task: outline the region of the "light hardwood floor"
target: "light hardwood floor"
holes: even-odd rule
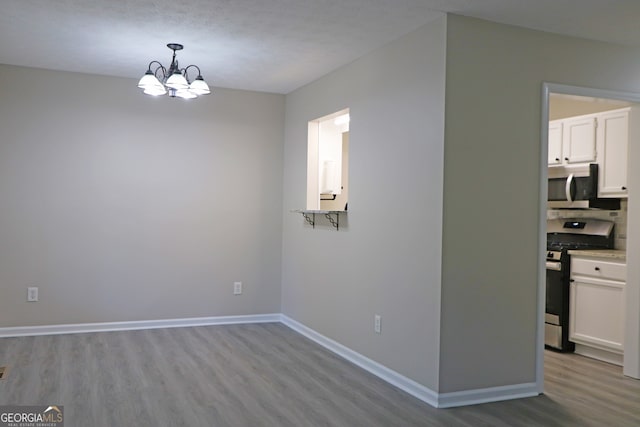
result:
[[[434,409],[344,360],[281,324],[273,323],[146,330],[0,339],[0,366],[9,366],[7,378],[0,381],[0,404],[64,404],[66,427],[163,426],[234,426],[386,426],[564,426],[640,426],[640,381],[623,377],[620,368],[575,355],[545,352],[545,396],[450,409]]]

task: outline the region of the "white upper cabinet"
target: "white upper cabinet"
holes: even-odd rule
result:
[[[548,131],[549,131],[548,138],[548,164],[549,166],[562,164],[563,152],[562,154],[563,120],[556,120],[554,121],[550,121]]]
[[[627,182],[628,160],[628,146],[632,133],[640,137],[639,107],[634,106],[615,110],[551,121],[549,123],[548,146],[548,163],[549,167],[594,163],[598,163],[598,197],[605,198],[624,198],[628,196]]]
[[[567,119],[563,123],[563,135],[562,142],[564,163],[570,164],[595,162],[596,158],[596,118],[592,116],[587,117],[582,117]]]
[[[599,174],[599,197],[627,197],[627,150],[629,139],[629,108],[601,114],[598,118],[597,141],[598,162],[600,171]]]

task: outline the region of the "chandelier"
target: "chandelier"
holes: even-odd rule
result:
[[[168,69],[163,66],[160,62],[154,60],[149,63],[148,69],[138,83],[138,87],[142,89],[145,94],[156,96],[167,94],[173,98],[177,97],[185,99],[190,99],[195,98],[200,95],[206,95],[211,93],[210,88],[201,75],[199,67],[195,65],[190,65],[181,69],[176,58],[176,51],[183,49],[183,45],[176,43],[170,43],[166,46],[173,51],[173,55],[171,63]],[[197,78],[190,80],[188,72],[191,68],[197,69]]]

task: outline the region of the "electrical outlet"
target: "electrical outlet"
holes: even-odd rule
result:
[[[242,294],[242,282],[234,282],[234,286],[233,291],[234,295],[238,295]]]
[[[28,287],[27,290],[27,301],[30,302],[37,302],[38,300],[38,287]]]
[[[377,314],[375,315],[374,316],[374,332],[378,334],[381,334],[381,316]]]

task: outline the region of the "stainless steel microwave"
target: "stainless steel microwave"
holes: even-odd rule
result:
[[[594,163],[588,164],[561,166],[549,167],[548,171],[548,208],[585,208],[620,209],[620,199],[604,199],[598,198],[598,165]]]
[[[554,167],[549,167],[548,192],[548,202],[549,207],[588,207],[589,200],[597,198],[598,174],[598,164],[587,164],[585,165],[578,165]]]

